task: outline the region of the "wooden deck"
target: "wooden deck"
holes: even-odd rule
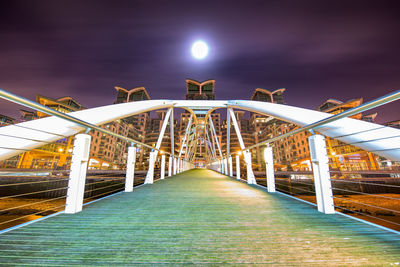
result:
[[[69,266],[74,265],[107,266],[140,264],[151,265],[159,264],[180,265],[209,265],[216,266],[224,264],[242,265],[257,264],[263,265],[270,264],[286,266],[296,266],[323,265],[327,266],[348,265],[396,265],[400,263],[400,235],[339,215],[325,215],[317,212],[314,207],[280,194],[270,194],[261,188],[248,185],[209,170],[191,170],[155,183],[137,188],[131,193],[122,193],[86,206],[82,212],[74,215],[61,214],[0,235],[0,265],[9,266],[26,265],[30,266],[63,265]]]

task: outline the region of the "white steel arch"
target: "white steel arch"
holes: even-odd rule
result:
[[[163,108],[183,108],[192,112],[201,110],[206,113],[219,108],[236,108],[268,115],[300,126],[304,126],[326,118],[333,115],[313,110],[285,105],[264,102],[241,100],[146,100],[148,101],[132,102],[105,106],[68,113],[69,115],[95,125],[100,125],[137,114]],[[400,130],[393,128],[349,118],[344,118],[317,128],[318,132],[346,143],[350,143],[362,149],[370,151],[394,161],[400,161]],[[25,122],[0,128],[0,161],[18,154],[41,146],[49,142],[53,142],[64,136],[70,136],[80,132],[86,128],[74,123],[55,117],[49,117],[41,119]]]

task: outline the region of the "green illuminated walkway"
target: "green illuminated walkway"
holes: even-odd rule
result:
[[[279,194],[269,194],[257,187],[251,187],[246,184],[207,170],[192,170],[174,177],[135,189],[133,193],[122,193],[89,205],[82,212],[75,215],[62,214],[0,235],[0,265],[11,266],[22,264],[30,266],[63,265],[113,266],[118,265],[149,264],[194,265],[209,264],[213,266],[224,264],[273,264],[285,266],[336,265],[395,265],[400,263],[400,236],[339,215],[324,215],[316,211],[314,207]]]

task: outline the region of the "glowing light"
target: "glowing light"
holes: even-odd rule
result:
[[[198,41],[194,42],[191,49],[192,55],[194,58],[199,59],[203,59],[208,55],[208,51],[209,49],[207,44],[203,41]]]
[[[59,147],[58,152],[62,153],[60,152],[63,152],[63,150],[64,149],[60,148]]]

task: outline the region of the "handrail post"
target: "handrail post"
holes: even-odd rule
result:
[[[266,147],[264,151],[264,154],[266,166],[266,172],[267,186],[268,192],[276,192],[275,187],[274,165],[273,158],[273,151],[272,147]]]
[[[175,157],[173,157],[173,175],[176,175],[177,173],[177,158]]]
[[[147,174],[145,180],[144,184],[153,184],[154,180],[154,172],[155,158],[155,151],[151,151],[149,154],[149,165]]]
[[[237,180],[240,180],[241,175],[240,170],[240,156],[238,155],[236,155],[236,174]]]
[[[230,155],[228,159],[229,167],[229,174],[227,174],[231,177],[233,177],[233,169],[232,162],[232,158]]]
[[[128,151],[127,164],[126,171],[125,188],[125,192],[131,192],[133,191],[134,183],[134,176],[136,157],[136,147],[130,146],[132,147],[128,147]]]
[[[165,177],[165,154],[162,154],[161,157],[161,170],[160,179],[164,179]]]
[[[331,214],[335,213],[334,205],[333,196],[330,178],[329,167],[329,159],[327,153],[325,140],[324,136],[316,134],[311,136],[308,138],[310,150],[310,156],[312,163],[314,178],[315,190],[317,202],[318,211],[322,212],[326,214]]]
[[[227,156],[224,160],[224,173],[225,175],[229,175],[228,172],[228,159]]]
[[[245,161],[247,168],[246,167],[247,173],[247,180],[248,184],[257,184],[252,168],[252,164],[251,153],[250,151],[245,151],[243,152]]]
[[[168,176],[171,176],[172,174],[172,165],[173,157],[171,156],[169,156],[168,171]]]
[[[73,214],[81,211],[83,202],[87,168],[89,158],[89,154],[91,141],[91,136],[87,134],[77,134],[75,137],[69,178],[67,194],[66,203],[65,213],[69,214]]]

